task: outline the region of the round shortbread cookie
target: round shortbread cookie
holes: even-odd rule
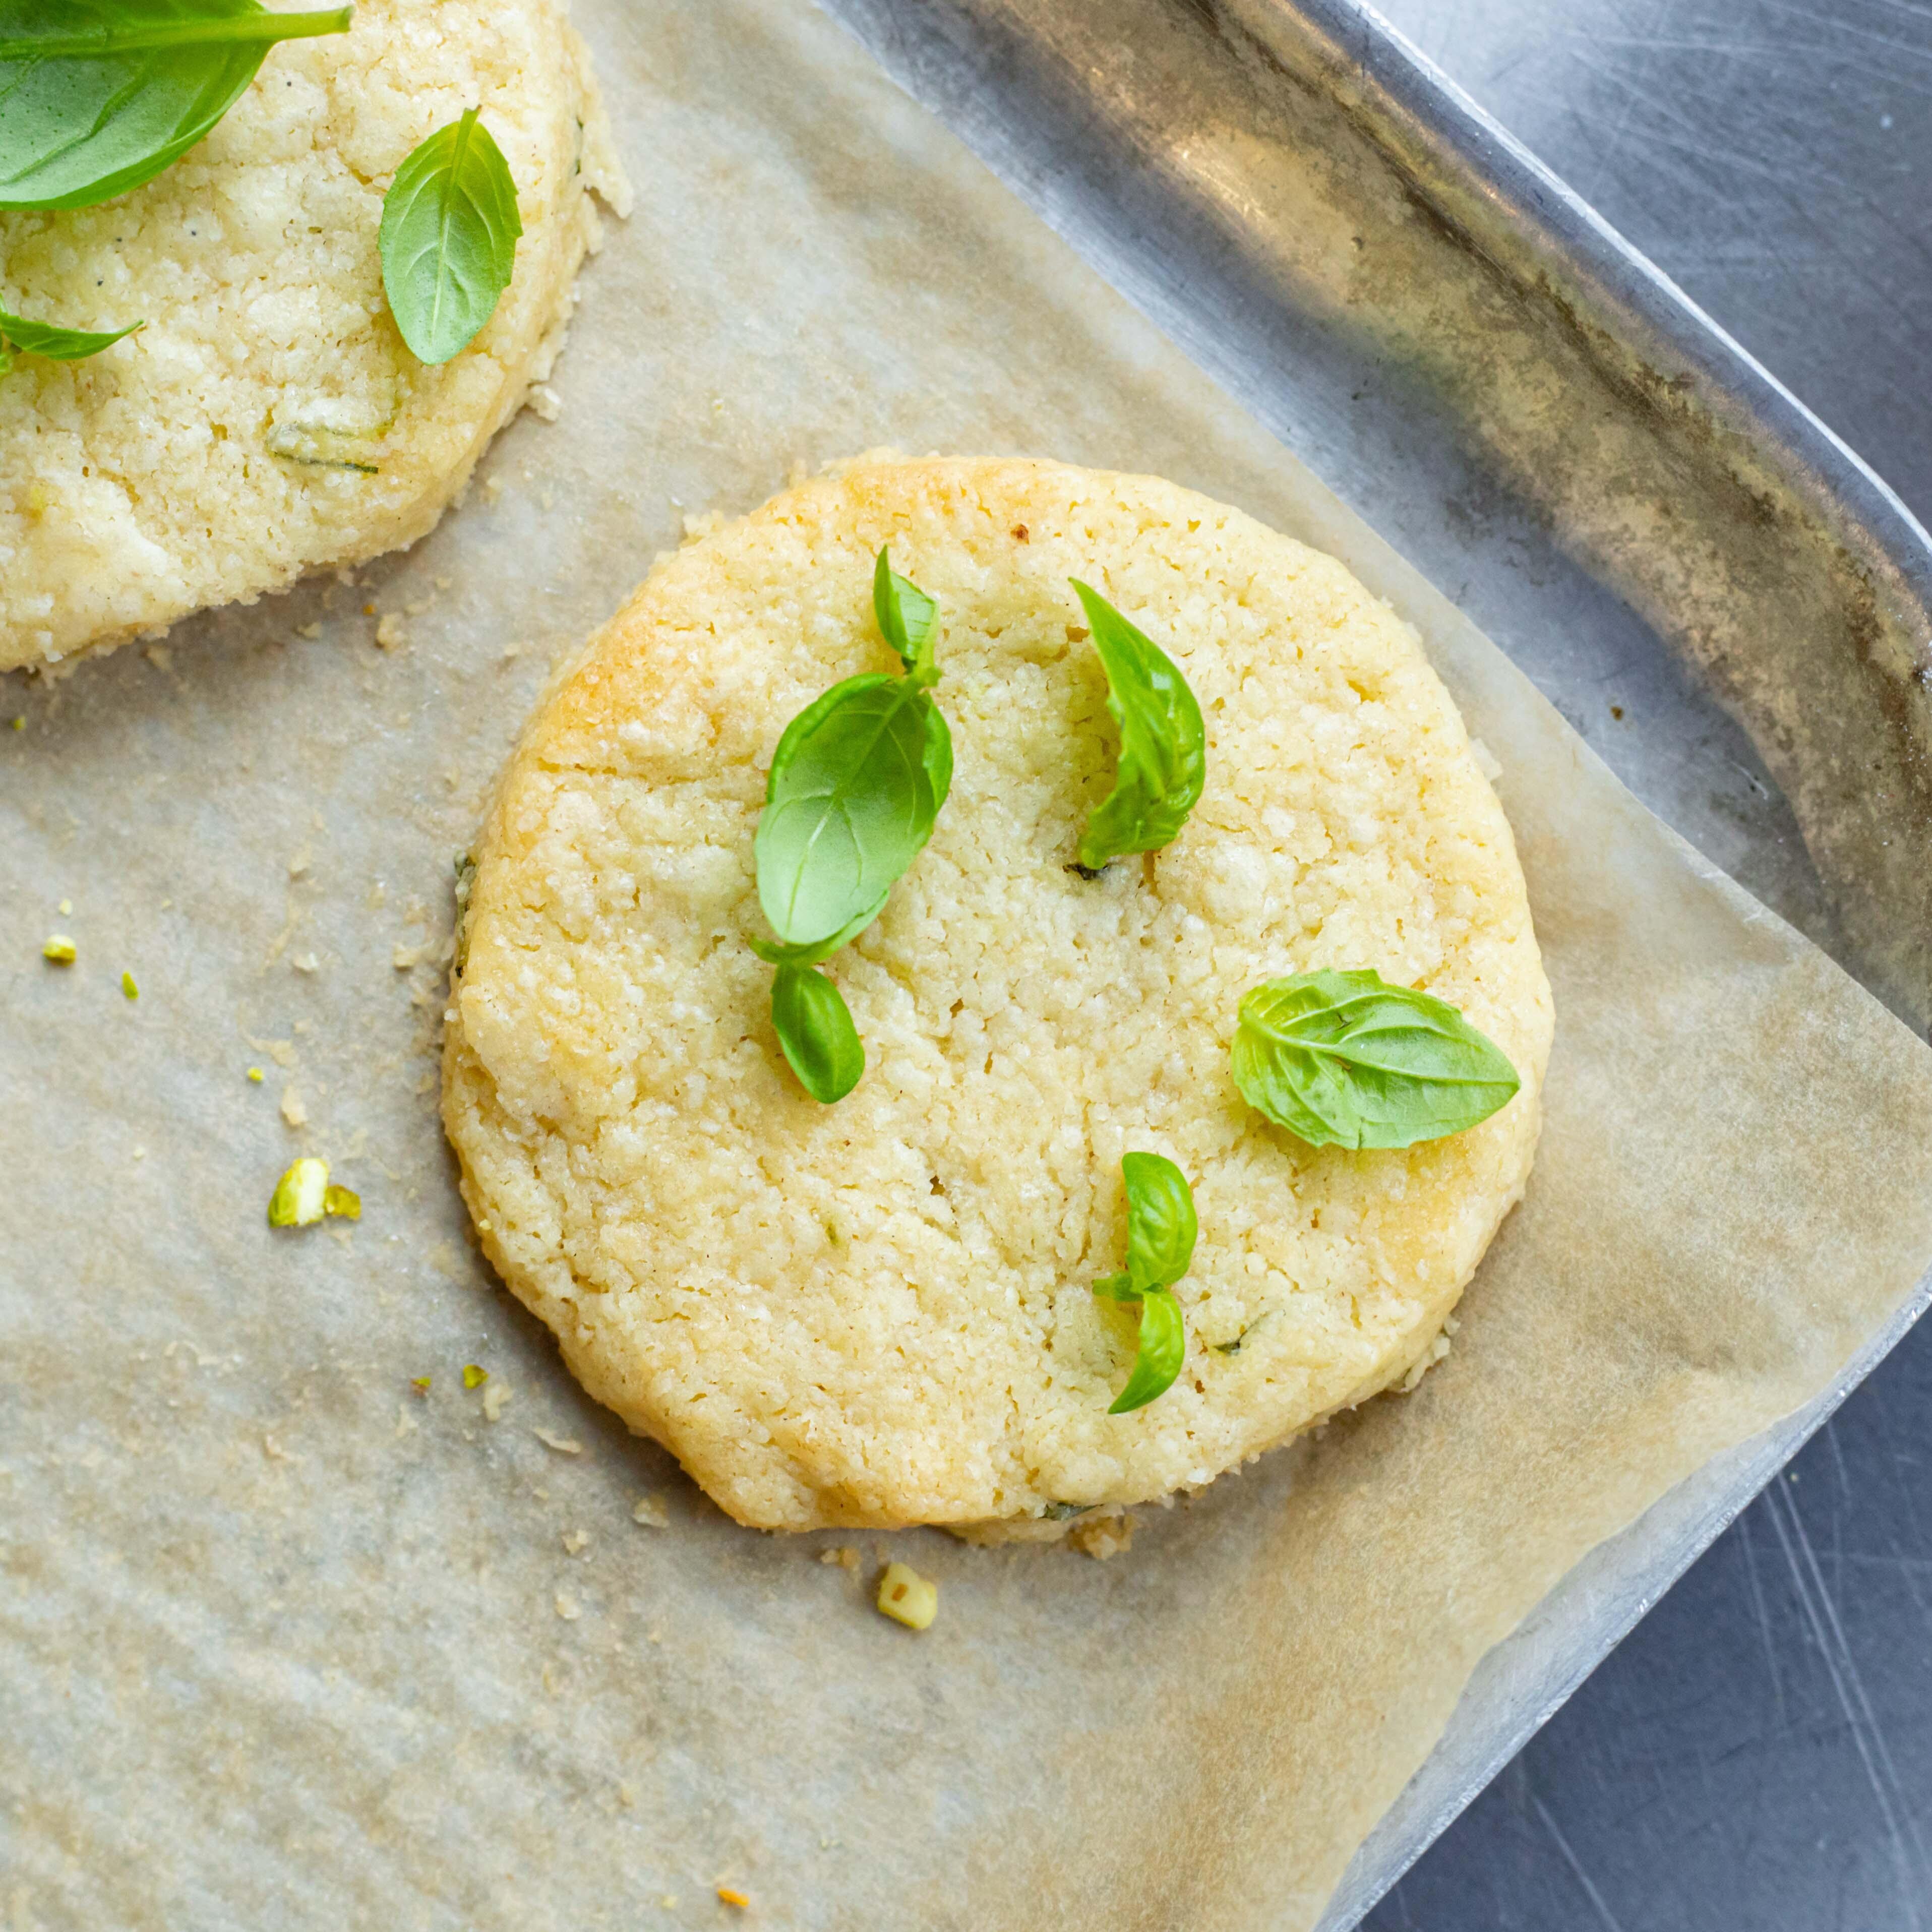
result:
[[[549,373],[568,314],[577,268],[598,237],[592,189],[621,210],[628,195],[563,0],[360,0],[347,34],[275,45],[252,86],[206,140],[148,185],[91,209],[0,214],[0,309],[70,327],[113,328],[145,319],[146,328],[93,358],[68,364],[22,357],[0,386],[0,670],[55,662],[165,626],[200,608],[254,598],[321,566],[353,563],[413,542],[431,528],[493,436]],[[404,346],[384,299],[377,238],[384,193],[397,167],[423,138],[475,106],[510,164],[524,225],[511,285],[478,338],[448,364],[426,368]]]
[[[945,1525],[1047,1534],[1080,1507],[1114,1508],[1192,1487],[1400,1379],[1424,1359],[1531,1167],[1552,1014],[1510,830],[1451,701],[1408,628],[1334,560],[1172,484],[1034,461],[861,459],[665,557],[532,721],[476,849],[446,1047],[444,1115],[486,1252],[592,1394],[671,1451],[725,1510],[757,1526]],[[858,1088],[830,1108],[806,1096],[772,1034],[752,854],[767,766],[786,722],[836,680],[896,665],[871,618],[870,574],[880,545],[941,608],[938,702],[952,728],[956,774],[934,835],[871,929],[830,962],[868,1054]],[[1244,992],[1267,976],[1366,965],[1454,1003],[1514,1059],[1523,1084],[1508,1106],[1469,1132],[1398,1152],[1313,1149],[1252,1112],[1232,1083],[1227,1052]],[[1081,827],[1110,785],[1118,739],[1070,576],[1089,581],[1177,661],[1202,706],[1208,740],[1205,795],[1172,845],[1087,879],[1071,868]],[[1188,1346],[1179,1381],[1146,1408],[1110,1416],[1135,1351],[1135,1315],[1090,1292],[1124,1257],[1124,1150],[1173,1159],[1192,1184],[1201,1235],[1179,1296]]]

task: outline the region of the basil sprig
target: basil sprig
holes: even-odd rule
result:
[[[446,363],[466,347],[490,319],[512,276],[517,242],[523,232],[514,181],[502,151],[473,108],[425,139],[403,162],[386,194],[378,238],[385,291],[398,327],[412,352],[427,364]]]
[[[346,32],[353,10],[347,4],[302,13],[271,13],[254,0],[0,0],[0,210],[91,206],[142,185],[203,139],[248,87],[276,42]]]
[[[1094,1283],[1094,1293],[1124,1303],[1139,1303],[1141,1311],[1138,1352],[1127,1383],[1108,1410],[1110,1414],[1128,1413],[1153,1401],[1177,1379],[1185,1356],[1185,1334],[1180,1306],[1170,1289],[1187,1271],[1198,1232],[1190,1184],[1175,1164],[1156,1153],[1129,1152],[1121,1161],[1129,1216],[1127,1268]]]
[[[914,682],[925,688],[938,682],[940,675],[934,658],[939,608],[936,601],[891,568],[887,548],[882,547],[875,562],[873,589],[874,616],[882,635],[904,663]]]
[[[788,962],[778,966],[772,997],[772,1018],[785,1058],[808,1094],[820,1103],[830,1105],[844,1097],[858,1082],[866,1066],[863,1048],[848,1008],[833,982],[813,968]]]
[[[112,332],[85,332],[42,323],[0,310],[0,376],[10,371],[15,354],[25,354],[57,361],[76,361],[93,356],[145,325],[139,322]]]
[[[1088,585],[1070,579],[1082,602],[1109,683],[1107,708],[1120,728],[1121,742],[1112,791],[1091,815],[1080,842],[1078,856],[1082,869],[1096,872],[1117,856],[1162,848],[1178,835],[1202,793],[1205,776],[1204,730],[1201,709],[1176,664]]]
[[[1460,1132],[1501,1109],[1520,1090],[1520,1076],[1506,1055],[1453,1006],[1427,993],[1384,982],[1374,970],[1318,971],[1263,982],[1244,998],[1230,1054],[1233,1078],[1246,1100],[1267,1118],[1309,1143],[1353,1149],[1402,1148]]]
[[[754,845],[760,904],[778,939],[751,940],[754,952],[779,969],[773,992],[772,1017],[788,1060],[809,1093],[828,1104],[848,1093],[863,1071],[863,1052],[843,999],[830,980],[808,969],[859,935],[880,913],[890,891],[927,843],[950,790],[953,760],[950,730],[927,690],[940,677],[934,653],[938,614],[937,602],[894,572],[883,548],[874,569],[874,612],[881,634],[907,665],[906,676],[867,672],[841,682],[818,698],[787,726],[774,754]]]

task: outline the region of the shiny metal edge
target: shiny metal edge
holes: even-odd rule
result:
[[[1820,1396],[1776,1425],[1715,1457],[1622,1532],[1598,1546],[1566,1575],[1517,1629],[1481,1659],[1442,1739],[1357,1852],[1315,1932],[1350,1932],[1801,1449],[1932,1305],[1932,1272],[1928,1272],[1907,1301]],[[1516,1721],[1499,1730],[1471,1724],[1463,1713],[1497,1706],[1516,1710]]]

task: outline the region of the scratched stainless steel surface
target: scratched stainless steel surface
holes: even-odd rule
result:
[[[1896,1350],[1364,1922],[1374,1932],[1544,1932],[1559,1927],[1621,1932],[1919,1932],[1932,1922],[1932,1329],[1922,1324]],[[1924,522],[1932,517],[1932,7],[1895,0],[1383,0],[1382,10],[1858,450]]]
[[[1472,123],[1390,187],[1371,149],[1443,126],[1342,0],[1114,0],[1103,17],[1078,0],[826,0],[892,71],[1490,631],[1652,808],[1923,1025],[1932,1006],[1926,544],[1901,506],[1712,332],[1671,304]],[[1799,1460],[1365,1922],[1376,1928],[1932,1927],[1932,1534],[1912,1484],[1932,1431],[1932,1330],[1902,1346]],[[1927,511],[1932,478],[1927,166],[1932,160],[1932,7],[1894,0],[1393,0],[1396,20]],[[1839,1392],[1684,1487],[1588,1564],[1484,1668],[1484,1722],[1457,1724],[1354,1871],[1328,1927],[1340,1932],[1486,1778],[1833,1407]],[[1397,112],[1359,120],[1357,78],[1396,77]],[[1535,227],[1552,208],[1571,238],[1540,285]]]

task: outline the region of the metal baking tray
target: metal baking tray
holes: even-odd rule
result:
[[[1069,243],[1497,640],[1649,808],[1923,1031],[1932,1013],[1932,539],[1876,475],[1673,284],[1368,8],[1343,0],[820,0],[909,94],[938,115]],[[1478,1669],[1444,1738],[1356,1857],[1321,1927],[1342,1932],[1360,1917],[1892,1347],[1932,1297],[1932,1280],[1816,1402],[1706,1466],[1582,1563]]]

